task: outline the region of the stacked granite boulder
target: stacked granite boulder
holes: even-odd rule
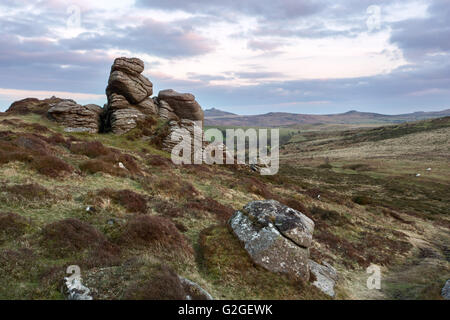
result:
[[[123,134],[135,128],[140,120],[144,120],[148,115],[157,115],[157,108],[153,99],[150,97],[153,93],[153,84],[145,77],[141,74],[144,70],[144,64],[142,60],[135,58],[126,58],[122,57],[116,59],[111,67],[111,71],[106,92],[108,102],[104,111],[105,131],[111,131],[117,134]]]
[[[12,113],[39,113],[63,125],[68,132],[87,132],[91,133],[104,132],[111,132],[115,134],[124,134],[138,127],[140,123],[147,129],[145,136],[153,136],[162,141],[161,146],[164,150],[171,152],[174,146],[180,142],[180,135],[188,134],[191,138],[192,146],[203,146],[203,128],[204,115],[203,110],[192,94],[177,92],[171,89],[160,91],[158,96],[152,98],[153,90],[153,85],[151,81],[141,74],[144,72],[144,62],[137,58],[120,57],[115,60],[111,68],[108,84],[106,89],[107,103],[104,108],[94,105],[82,106],[71,100],[53,97],[45,100],[27,99],[13,103],[7,112]],[[161,137],[159,132],[152,132],[146,125],[150,123],[154,124],[156,119],[164,123]]]
[[[128,58],[122,57],[115,60],[112,68],[106,91],[108,102],[106,106],[104,116],[105,120],[105,131],[110,131],[117,134],[123,134],[133,129],[138,125],[139,121],[145,121],[146,117],[151,116],[166,121],[167,130],[162,145],[163,149],[170,151],[179,141],[172,138],[174,132],[182,133],[187,132],[194,138],[194,131],[199,132],[195,126],[202,128],[204,117],[203,110],[192,94],[184,93],[179,93],[170,89],[159,92],[158,96],[151,98],[153,91],[153,86],[151,82],[141,74],[144,70],[144,64],[142,60],[135,58]],[[201,134],[195,138],[202,139]]]

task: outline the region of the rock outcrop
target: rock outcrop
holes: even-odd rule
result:
[[[314,228],[314,222],[303,214],[274,200],[267,200],[265,201],[257,201],[251,202],[245,206],[243,210],[236,212],[229,222],[233,232],[242,243],[254,262],[270,271],[283,273],[287,273],[304,280],[308,280],[310,275],[309,270],[309,248],[311,245]]]
[[[90,289],[83,285],[81,277],[71,276],[69,277],[65,277],[64,280],[62,291],[62,293],[66,296],[67,300],[93,300],[92,296],[90,294]]]
[[[192,94],[186,93],[179,93],[170,89],[159,92],[158,97],[151,98],[153,91],[153,86],[151,82],[141,74],[144,70],[144,63],[140,59],[134,58],[126,58],[122,57],[115,60],[111,68],[111,72],[106,91],[108,102],[105,109],[105,126],[106,130],[118,134],[126,133],[136,127],[140,121],[145,121],[146,117],[150,116],[158,118],[164,121],[174,121],[169,124],[168,134],[164,139],[164,149],[170,151],[172,146],[176,144],[171,138],[171,132],[177,131],[181,127],[193,132],[193,121],[198,121],[203,125],[204,114],[202,109]]]
[[[178,144],[180,140],[176,137],[179,137],[181,133],[189,133],[191,140],[191,153],[193,158],[196,146],[203,148],[203,132],[202,130],[204,118],[204,114],[202,109],[192,94],[186,93],[179,93],[171,89],[168,90],[164,90],[159,92],[158,96],[155,100],[158,106],[158,113],[160,118],[169,121],[168,133],[162,143],[162,148],[170,153],[174,146]]]
[[[312,260],[309,260],[308,262],[311,273],[315,276],[316,280],[312,284],[329,296],[334,297],[335,293],[334,289],[336,282],[338,279],[338,275],[336,270],[330,265],[324,262],[323,265],[319,264]]]
[[[150,97],[153,93],[153,83],[142,74],[144,67],[144,62],[137,58],[120,57],[115,60],[111,68],[108,84],[106,89],[107,103],[104,108],[94,105],[81,106],[72,100],[53,98],[42,100],[31,98],[13,103],[7,113],[34,113],[45,114],[51,119],[63,125],[68,132],[111,132],[115,134],[124,134],[138,127],[142,129],[137,135],[149,137],[165,150],[171,152],[173,147],[178,144],[177,133],[188,133],[191,137],[191,148],[194,153],[194,146],[199,146],[203,149],[203,128],[204,115],[203,110],[192,94],[188,93],[180,93],[171,89],[160,91],[157,97]],[[155,127],[151,128],[158,120],[165,123],[162,130],[157,131]]]
[[[48,110],[48,114],[49,118],[54,120],[64,126],[66,132],[83,132],[96,133],[99,131],[100,121],[100,116],[102,112],[102,108],[98,105],[90,104],[83,107],[72,100],[63,100]]]
[[[41,115],[45,115],[50,108],[64,100],[59,98],[53,96],[53,97],[47,99],[41,100],[34,98],[28,98],[14,102],[11,105],[6,112],[8,114],[27,114],[32,113]]]
[[[140,120],[144,120],[146,116],[153,115],[157,115],[157,107],[153,99],[149,98],[153,93],[153,86],[151,82],[141,74],[144,70],[144,62],[136,58],[128,58],[122,57],[116,59],[111,68],[111,72],[106,91],[108,102],[106,106],[104,119],[105,123],[104,128],[108,131],[118,134],[123,134],[135,128]]]
[[[111,69],[110,77],[108,82],[108,86],[106,92],[108,96],[112,93],[116,93],[123,96],[132,104],[138,104],[153,94],[153,84],[145,77],[141,74],[144,69],[144,64],[142,60],[135,58],[128,58],[122,57],[116,59]]]
[[[447,280],[441,292],[442,297],[446,300],[450,300],[450,279],[448,280]]]
[[[191,138],[191,149],[193,153],[195,144],[203,147],[202,129],[204,117],[203,110],[192,94],[186,93],[179,93],[171,89],[160,91],[157,97],[149,98],[153,90],[152,83],[140,74],[144,71],[144,62],[136,58],[121,58],[114,60],[106,92],[108,99],[104,115],[106,131],[111,131],[117,134],[123,134],[137,127],[140,122],[145,122],[147,117],[155,117],[167,122],[162,137],[158,136],[155,140],[160,140],[160,146],[165,150],[171,152],[173,147],[181,141],[176,137],[183,133],[189,134]],[[200,140],[194,144],[194,139]],[[201,134],[194,135],[194,131]]]

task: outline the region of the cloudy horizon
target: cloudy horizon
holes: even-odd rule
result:
[[[153,83],[155,92],[169,88],[194,94],[204,109],[215,108],[239,114],[258,114],[270,112],[283,112],[321,114],[339,113],[351,110],[389,114],[398,114],[419,111],[437,111],[450,108],[450,0],[417,1],[349,0],[337,4],[330,0],[309,1],[289,0],[280,1],[256,0],[238,1],[198,0],[188,1],[176,0],[74,1],[52,0],[34,2],[3,0],[0,6],[0,111],[4,111],[13,101],[28,97],[46,98],[53,95],[74,99],[81,103],[94,103],[102,105],[106,102],[105,88],[113,59],[120,56],[137,57],[145,61],[146,69],[144,73]]]

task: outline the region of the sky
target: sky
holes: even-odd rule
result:
[[[119,56],[138,57],[146,63],[144,74],[153,82],[155,95],[161,90],[171,88],[181,92],[192,92],[205,110],[213,107],[240,114],[258,114],[270,112],[283,112],[321,114],[338,113],[353,110],[391,114],[450,109],[450,0],[343,0],[227,0],[84,0],[74,1],[52,0],[2,0],[0,4],[0,111],[5,111],[13,101],[28,97],[46,98],[53,95],[73,99],[82,104],[93,103],[103,105],[106,101],[105,90],[112,62]]]

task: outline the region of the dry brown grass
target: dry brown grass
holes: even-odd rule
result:
[[[352,225],[352,223],[347,217],[336,211],[332,210],[330,210],[315,206],[310,211],[310,217],[315,221],[319,220],[333,226],[340,226],[340,227]]]
[[[81,171],[90,174],[94,174],[100,172],[106,173],[115,176],[123,177],[126,176],[136,176],[142,173],[137,162],[136,158],[130,155],[113,148],[105,147],[101,142],[97,141],[85,142],[87,141],[79,141],[75,143],[71,142],[69,146],[70,149],[73,153],[87,156],[93,159],[81,163],[80,166]],[[120,163],[124,166],[121,168]]]
[[[300,212],[310,217],[310,212],[308,208],[300,202],[292,198],[285,198],[280,202],[283,204]]]
[[[88,174],[93,174],[101,172],[104,173],[114,176],[123,177],[127,176],[127,174],[126,170],[121,168],[116,165],[106,162],[99,160],[89,160],[84,162],[79,165],[81,171]]]
[[[6,134],[0,135],[0,164],[14,161],[18,161],[26,163],[38,172],[44,175],[54,178],[61,177],[74,172],[74,168],[59,158],[53,155],[53,151],[47,143],[40,136],[33,134],[29,134],[23,133],[18,135],[8,132]]]
[[[46,225],[42,231],[42,238],[40,242],[41,246],[45,248],[46,252],[58,257],[70,256],[85,249],[100,247],[107,243],[106,237],[96,229],[90,225],[77,219],[69,218]]]
[[[184,207],[185,208],[191,211],[203,211],[211,213],[220,221],[224,222],[230,219],[233,214],[235,210],[232,208],[222,204],[215,200],[208,197],[204,199],[200,199],[192,200],[186,203]]]
[[[30,265],[36,257],[35,252],[28,248],[22,248],[15,250],[7,249],[0,251],[0,273],[4,271],[4,275],[8,274],[8,275],[20,279],[20,274],[28,269]]]
[[[133,218],[128,222],[120,238],[121,243],[131,247],[152,248],[157,249],[162,247],[171,250],[177,250],[188,254],[192,253],[192,249],[183,235],[178,230],[176,227],[169,219],[157,216],[142,215]]]
[[[180,217],[184,216],[185,211],[179,207],[177,206],[172,202],[167,201],[163,200],[159,200],[153,203],[154,210],[163,216],[171,218]]]
[[[186,293],[178,276],[172,269],[166,266],[161,266],[153,275],[151,279],[146,281],[136,283],[131,285],[126,291],[124,295],[124,299],[129,300],[186,300]]]
[[[110,189],[102,189],[96,194],[97,200],[99,199],[110,198],[116,203],[124,207],[128,212],[137,213],[147,213],[147,202],[144,196],[130,190],[118,190],[118,191]],[[98,201],[93,200],[97,203]]]
[[[192,199],[196,198],[199,194],[199,192],[193,185],[186,181],[181,179],[175,179],[163,178],[149,186],[145,187],[151,190],[155,190],[158,192],[162,191],[166,193],[171,195],[171,197],[175,196],[179,198],[186,199]]]
[[[4,186],[2,189],[6,191],[9,195],[11,197],[28,201],[44,200],[48,199],[52,197],[51,193],[44,187],[35,183],[30,184],[21,184],[8,186]]]
[[[25,234],[26,230],[29,225],[25,218],[17,214],[13,213],[4,213],[0,212],[0,243],[10,240]]]
[[[157,155],[152,155],[148,156],[146,161],[149,166],[152,166],[160,168],[169,168],[174,167],[174,166],[171,160],[167,158]]]
[[[28,150],[34,154],[44,155],[48,155],[52,153],[52,150],[43,137],[35,134],[22,133],[11,142],[18,147],[23,149]]]
[[[52,135],[51,136],[46,138],[46,142],[52,145],[56,146],[60,145],[69,148],[70,146],[70,140],[66,140],[66,139],[62,134],[58,133]]]
[[[316,232],[314,235],[315,240],[322,244],[327,246],[333,253],[338,255],[342,258],[342,262],[346,267],[351,269],[355,268],[355,263],[357,267],[358,266],[368,267],[370,263],[355,246],[355,245],[343,238],[337,236],[330,232],[326,230],[321,230],[320,232]]]
[[[86,142],[83,142],[71,143],[69,148],[72,153],[88,156],[90,158],[95,158],[109,154],[111,152],[110,148],[105,147],[101,142],[97,141],[90,141]]]
[[[56,178],[65,176],[65,175],[73,173],[74,168],[68,164],[64,161],[54,156],[43,156],[34,158],[32,164],[31,162],[31,167],[41,174],[45,175],[49,177]]]
[[[272,192],[267,184],[254,177],[244,177],[237,183],[243,186],[247,191],[260,196],[266,199],[273,199],[277,198]]]

